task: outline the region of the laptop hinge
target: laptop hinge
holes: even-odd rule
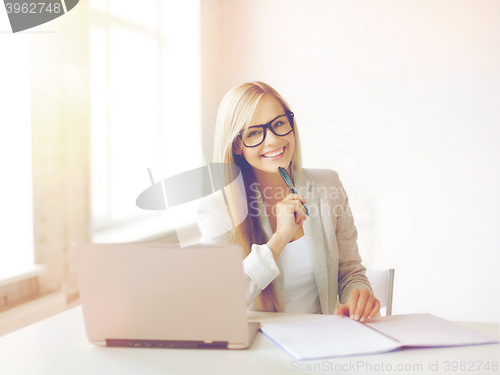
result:
[[[227,349],[228,345],[228,341],[213,341],[209,343],[202,341],[173,340],[158,340],[116,339],[106,339],[106,346],[113,347],[128,347],[151,348],[172,348],[195,349]]]

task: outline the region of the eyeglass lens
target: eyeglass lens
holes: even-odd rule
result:
[[[242,139],[245,145],[248,147],[254,146],[259,144],[263,141],[265,132],[268,129],[262,126],[260,127],[251,127],[244,131],[243,130]],[[282,136],[288,134],[292,129],[291,125],[289,121],[288,116],[284,115],[278,118],[272,122],[271,127],[273,131],[276,135]]]

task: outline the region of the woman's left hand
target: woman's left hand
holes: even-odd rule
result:
[[[380,301],[374,297],[374,295],[367,289],[353,289],[350,294],[346,303],[339,306],[335,313],[337,315],[344,315],[348,316],[352,319],[357,320],[364,323],[374,317],[380,311]]]

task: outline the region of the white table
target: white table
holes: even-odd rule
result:
[[[43,374],[52,375],[103,374],[138,375],[161,374],[229,374],[233,375],[256,374],[366,374],[374,373],[411,374],[498,374],[500,370],[493,371],[491,362],[498,361],[500,352],[498,344],[451,348],[419,349],[407,349],[383,354],[314,361],[296,361],[259,332],[250,349],[244,350],[197,350],[175,349],[114,348],[94,346],[88,342],[85,335],[81,308],[80,306],[0,338],[0,375],[36,375]],[[248,319],[264,322],[283,322],[318,318],[322,315],[270,313],[251,312]],[[479,332],[498,338],[498,324],[491,323],[459,323],[468,326]],[[478,371],[479,361],[490,363],[490,370],[482,369]],[[455,361],[459,370],[453,371],[453,361]],[[460,371],[460,363],[466,366],[466,371]],[[432,370],[428,369],[430,364],[434,366]],[[445,370],[449,361],[449,371]]]

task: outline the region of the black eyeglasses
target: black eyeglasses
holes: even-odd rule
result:
[[[266,124],[260,125],[252,126],[239,132],[238,136],[242,141],[246,147],[255,147],[260,145],[265,139],[267,133],[266,128],[270,130],[277,136],[284,136],[292,132],[294,127],[293,112],[286,111],[286,113],[278,116],[274,119]]]

